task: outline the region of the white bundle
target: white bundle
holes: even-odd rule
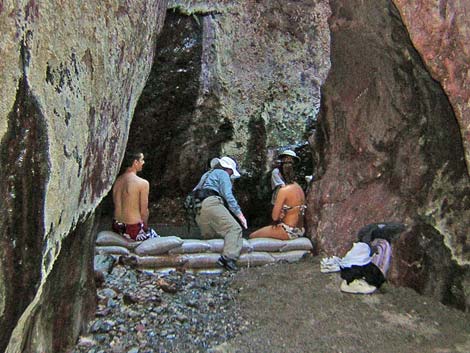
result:
[[[323,273],[337,272],[341,270],[340,269],[341,258],[340,258],[336,256],[332,256],[332,257],[323,258],[321,261],[320,266],[320,271]]]

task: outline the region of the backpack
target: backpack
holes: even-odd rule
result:
[[[186,211],[189,214],[194,218],[196,214],[196,209],[200,207],[201,203],[198,197],[197,196],[197,192],[200,190],[194,190],[189,193],[186,197],[183,204]]]
[[[204,197],[201,189],[195,189],[188,194],[184,200],[183,205],[186,211],[187,220],[188,224],[188,232],[190,229],[191,223],[195,224],[195,218],[198,210],[201,206],[202,200]],[[203,186],[208,177],[210,173],[208,173],[201,184]]]

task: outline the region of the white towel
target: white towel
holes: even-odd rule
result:
[[[323,258],[320,265],[321,269],[320,269],[322,273],[325,273],[336,272],[340,271],[340,266],[341,258],[340,258],[336,256],[332,256],[332,257]]]
[[[360,242],[356,242],[358,243],[353,243],[353,247],[348,252],[341,260],[340,267],[344,268],[348,268],[354,265],[358,266],[362,266],[366,265],[371,262],[372,258],[370,255],[370,246],[366,243]]]

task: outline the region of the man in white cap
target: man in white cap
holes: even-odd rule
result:
[[[236,178],[240,177],[235,161],[227,156],[211,161],[211,169],[203,175],[194,190],[199,190],[201,206],[197,212],[196,221],[200,229],[203,238],[212,238],[215,236],[220,236],[224,238],[224,247],[223,252],[217,263],[228,270],[237,271],[236,262],[240,255],[242,247],[242,228],[232,215],[235,215],[246,230],[247,222],[233,194],[231,178]]]
[[[300,159],[293,150],[286,150],[279,154],[278,159],[278,167],[274,168],[271,174],[271,184],[273,192],[272,197],[271,203],[274,205],[279,188],[285,185],[285,182],[282,176],[282,165],[286,163],[294,163],[294,161],[300,162]]]

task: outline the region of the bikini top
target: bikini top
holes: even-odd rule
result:
[[[286,212],[285,213],[294,209],[297,208],[299,209],[299,214],[300,216],[304,216],[305,212],[306,208],[307,210],[307,205],[303,204],[299,205],[293,206],[286,205],[283,205],[282,207],[282,211]]]

